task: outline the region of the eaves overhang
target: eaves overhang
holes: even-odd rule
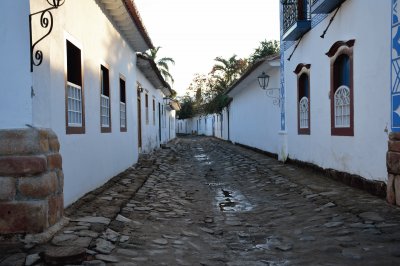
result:
[[[138,68],[155,88],[161,90],[165,96],[169,97],[172,93],[170,85],[165,81],[160,72],[157,66],[153,60],[140,53],[137,53],[137,61],[136,63]]]
[[[247,86],[255,80],[257,80],[257,78],[261,73],[263,71],[268,72],[265,70],[268,70],[272,68],[280,67],[280,55],[278,54],[273,54],[275,55],[268,56],[258,60],[252,64],[234,84],[226,90],[224,94],[229,96],[233,96],[233,92],[237,90],[240,90],[247,87]]]
[[[96,1],[109,18],[118,29],[132,48],[137,52],[143,52],[149,49],[155,48],[150,38],[142,21],[138,11],[135,5],[132,0],[96,0]]]
[[[178,101],[174,100],[171,99],[170,103],[169,104],[172,109],[176,111],[178,111],[182,108],[181,107]]]

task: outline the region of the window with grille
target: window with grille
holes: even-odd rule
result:
[[[82,82],[81,50],[76,46],[70,42],[71,41],[66,40],[66,55],[67,67],[66,72],[67,76],[66,91],[66,134],[80,134],[85,133],[84,100],[84,96]]]
[[[350,89],[346,86],[343,85],[337,89],[334,95],[334,104],[335,102],[334,110],[335,110],[334,114],[335,118],[335,127],[341,128],[350,127]]]
[[[100,91],[100,114],[101,132],[105,133],[106,132],[111,132],[111,119],[110,112],[111,114],[110,97],[109,76],[109,71],[105,66],[101,65],[100,74],[100,82],[101,86]]]
[[[299,105],[299,114],[300,118],[299,119],[300,129],[305,129],[309,128],[309,101],[307,97],[304,97],[300,100]]]
[[[152,112],[153,116],[153,125],[155,125],[156,121],[156,112],[155,103],[155,99],[153,99],[152,102],[152,108],[153,114]]]
[[[353,93],[353,47],[356,40],[351,40],[346,42],[340,41],[336,42],[330,49],[327,54],[331,59],[331,134],[338,136],[354,136],[354,119],[353,112],[354,114]]]
[[[145,97],[145,119],[147,126],[149,123],[149,108],[148,99],[148,95],[146,92]]]
[[[81,127],[82,125],[82,91],[81,87],[70,82],[69,81],[67,85],[68,99],[68,126],[73,127]]]
[[[126,104],[126,83],[124,79],[120,78],[120,128],[121,132],[126,132],[127,130],[127,123]]]
[[[297,106],[298,128],[298,134],[303,134],[308,135],[311,133],[310,128],[310,116],[311,118],[310,109],[310,70],[311,64],[299,64],[294,72],[297,76],[298,86],[297,90],[298,90]]]

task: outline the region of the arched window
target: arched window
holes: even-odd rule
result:
[[[309,127],[309,101],[307,97],[302,97],[299,103],[299,114],[300,118],[299,125],[300,129],[310,128]]]
[[[297,76],[298,84],[298,96],[297,100],[298,118],[298,134],[302,134],[309,135],[310,133],[310,77],[309,79],[310,71],[310,66],[308,63],[307,65],[303,64],[299,64],[294,72]]]
[[[356,40],[351,40],[347,42],[338,41],[333,45],[327,54],[331,59],[331,88],[330,93],[331,97],[331,134],[339,136],[354,136],[354,114],[353,91],[353,47]]]

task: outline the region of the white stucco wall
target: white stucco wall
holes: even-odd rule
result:
[[[137,70],[137,78],[144,90],[141,94],[141,110],[142,139],[142,153],[149,153],[155,149],[159,148],[160,142],[160,133],[159,120],[160,118],[158,109],[159,103],[162,104],[164,95],[160,90],[155,89],[153,85],[148,81],[140,70]],[[146,115],[145,98],[146,92],[148,95],[148,109],[149,119],[147,124],[146,122]],[[153,98],[155,101],[155,119],[153,122]],[[164,131],[163,127],[161,130]]]
[[[40,45],[45,57],[42,65],[34,69],[34,82],[35,96],[33,100],[33,107],[34,113],[33,122],[35,126],[52,128],[56,133],[60,141],[63,160],[65,205],[68,205],[87,192],[101,185],[115,175],[126,169],[137,161],[138,157],[136,78],[136,55],[107,18],[94,0],[86,1],[65,1],[64,5],[53,11],[54,23],[53,32]],[[65,107],[66,57],[65,45],[66,39],[72,42],[81,49],[82,57],[84,95],[85,99],[85,117],[86,127],[85,134],[66,135]],[[110,81],[111,115],[112,133],[100,133],[100,65],[105,63],[108,65]],[[127,132],[120,132],[119,89],[119,76],[124,75],[126,83]],[[41,10],[48,7],[46,1],[31,1],[32,11]],[[36,24],[34,31],[39,32],[40,28]]]
[[[390,23],[389,19],[391,10],[390,1],[360,0],[351,0],[344,3],[326,34],[324,39],[319,37],[326,27],[333,13],[325,19],[303,37],[291,60],[286,60],[294,49],[294,45],[285,52],[285,59],[286,121],[288,136],[288,150],[290,158],[312,163],[320,166],[359,175],[368,179],[385,181],[387,176],[386,165],[386,156],[388,135],[385,129],[390,127]],[[330,58],[325,54],[336,41],[347,41],[355,38],[353,66],[354,70],[354,136],[350,137],[340,136],[331,136],[331,117],[329,93],[330,89]],[[310,136],[297,134],[297,78],[293,71],[299,63],[311,64],[310,74],[311,108],[311,132]]]
[[[265,91],[261,89],[256,78],[249,76],[247,80],[232,90],[229,94],[233,99],[230,105],[230,141],[242,144],[276,154],[278,153],[279,142],[278,133],[280,129],[280,112],[279,105],[274,105],[273,99],[267,96]],[[270,76],[269,88],[279,88],[279,66],[265,72]],[[265,69],[261,66],[253,72],[259,75]],[[277,96],[277,89],[275,93]]]
[[[189,118],[191,119],[180,119],[176,120],[177,125],[176,129],[176,133],[185,134],[192,134],[193,124],[193,119]]]
[[[172,140],[176,138],[176,111],[174,110],[170,110],[168,111],[169,121],[169,137],[168,141]]]
[[[203,115],[201,116],[197,116],[196,119],[198,122],[198,134],[201,135],[209,136],[213,136],[213,115]]]
[[[0,64],[0,95],[0,129],[19,128],[24,128],[26,124],[32,124],[32,107],[31,92],[32,80],[30,70],[30,50],[29,19],[30,10],[29,1],[2,0],[0,6],[0,34],[1,38],[0,47],[2,64]]]

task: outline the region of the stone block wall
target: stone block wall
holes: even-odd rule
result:
[[[48,129],[41,129],[29,128],[26,129],[0,130],[0,234],[31,233],[39,233],[44,231],[51,226],[57,223],[63,216],[63,184],[64,178],[62,170],[62,159],[59,153],[60,146],[57,137],[54,132]]]
[[[396,133],[392,132],[389,136],[388,150],[387,155],[388,182],[387,185],[387,201],[391,204],[400,206],[400,133]]]

